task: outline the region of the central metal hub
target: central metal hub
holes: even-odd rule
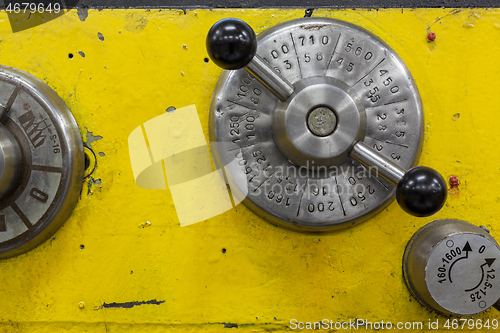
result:
[[[4,125],[0,125],[0,200],[2,200],[18,186],[20,175],[21,177],[23,163],[21,149],[16,139]]]
[[[350,150],[355,143],[364,138],[366,131],[366,118],[365,109],[356,93],[344,83],[331,77],[310,77],[298,81],[294,86],[295,92],[287,101],[277,103],[273,115],[273,131],[276,142],[281,151],[289,160],[298,165],[310,169],[318,167],[329,167],[341,164],[348,160]]]
[[[310,112],[307,121],[308,127],[311,132],[316,135],[321,137],[330,135],[335,129],[337,124],[337,118],[334,112],[330,109],[326,107],[322,106],[314,109]]]

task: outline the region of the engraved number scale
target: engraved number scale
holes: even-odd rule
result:
[[[235,19],[224,19],[214,25],[207,35],[207,50],[213,62],[224,69],[213,95],[210,116],[210,138],[215,161],[220,168],[237,161],[238,167],[226,169],[235,186],[231,186],[233,193],[254,211],[272,222],[289,228],[306,231],[326,231],[347,227],[366,220],[382,210],[393,200],[395,192],[399,203],[404,210],[416,216],[430,216],[442,207],[446,198],[446,185],[443,178],[434,170],[426,167],[412,167],[418,159],[422,144],[423,112],[419,94],[411,75],[402,61],[389,46],[366,30],[345,22],[324,18],[305,18],[282,23],[259,34],[258,43],[253,31],[245,22]]]
[[[70,111],[58,95],[42,81],[24,72],[10,67],[0,66],[0,228],[0,258],[6,258],[23,253],[39,245],[54,233],[70,215],[80,194],[83,181],[84,160],[83,145],[78,127]]]

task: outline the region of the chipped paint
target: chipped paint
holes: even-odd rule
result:
[[[103,139],[103,137],[99,135],[94,135],[93,132],[92,132],[87,129],[86,130],[86,134],[85,138],[86,138],[85,142],[84,142],[87,146],[88,147],[92,149],[92,143]]]
[[[166,302],[164,301],[158,301],[155,299],[148,301],[139,301],[129,302],[119,303],[115,302],[111,303],[104,303],[102,304],[102,308],[120,308],[129,309],[135,307],[133,306],[150,305],[160,305]]]
[[[93,195],[95,191],[101,191],[102,187],[103,186],[100,186],[102,182],[100,178],[96,179],[95,179],[92,177],[90,177],[87,182],[87,195]],[[94,186],[97,186],[96,190],[95,188],[94,190]]]
[[[80,21],[84,22],[87,19],[88,15],[88,8],[81,7],[83,8],[77,8],[77,13],[80,20]]]
[[[146,228],[151,226],[153,224],[149,221],[147,221],[138,225],[140,226],[138,227],[142,228]]]
[[[304,16],[305,17],[311,17],[314,11],[314,9],[313,8],[310,8],[306,9]]]
[[[125,23],[124,28],[128,31],[134,33],[141,33],[145,28],[148,22],[148,19],[144,16],[140,14],[134,13],[129,13],[131,14],[126,14],[125,19]]]

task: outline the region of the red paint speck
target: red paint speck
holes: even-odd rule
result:
[[[454,176],[451,176],[449,179],[450,184],[451,188],[458,188],[458,185],[459,187],[460,182],[458,178]]]
[[[428,32],[427,39],[430,41],[434,41],[436,38],[436,34],[432,32],[430,32],[429,34]]]

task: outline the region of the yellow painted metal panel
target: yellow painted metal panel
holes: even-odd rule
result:
[[[205,36],[211,25],[223,17],[237,17],[245,20],[259,32],[277,23],[305,15],[303,10],[153,10],[89,10],[87,19],[81,21],[75,9],[51,22],[12,34],[6,12],[0,13],[0,63],[24,70],[43,80],[59,94],[73,112],[84,138],[97,156],[97,169],[86,182],[79,202],[72,216],[53,238],[29,253],[0,262],[0,332],[80,332],[84,331],[135,332],[217,332],[235,326],[244,331],[287,331],[293,318],[302,321],[366,319],[371,321],[410,322],[446,321],[445,317],[429,313],[410,296],[402,279],[401,259],[406,243],[414,232],[429,221],[439,218],[457,218],[488,227],[493,235],[500,238],[498,179],[499,174],[497,109],[500,104],[498,85],[500,74],[500,11],[496,9],[454,10],[450,9],[316,10],[313,15],[332,17],[358,24],[379,36],[395,49],[410,69],[420,90],[425,112],[425,139],[420,164],[432,166],[447,177],[454,175],[462,181],[459,190],[452,191],[443,210],[431,218],[415,218],[405,214],[395,203],[373,219],[355,228],[326,235],[302,234],[272,226],[241,206],[203,222],[180,228],[170,190],[146,190],[135,185],[127,146],[129,133],[146,121],[164,113],[169,106],[180,107],[195,104],[208,142],[208,112],[211,96],[221,69],[206,61]],[[497,310],[490,310],[476,318],[499,318]],[[430,30],[436,33],[436,42],[429,43],[425,37]],[[113,303],[126,303],[120,308],[106,308],[102,305]],[[155,299],[159,304],[126,305]]]

